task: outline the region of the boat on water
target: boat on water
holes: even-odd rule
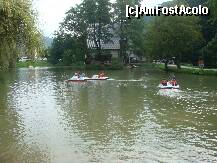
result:
[[[173,79],[174,80],[169,81],[165,80],[161,81],[158,87],[161,89],[180,89],[180,87],[177,83],[177,81]]]
[[[161,89],[180,89],[180,86],[178,85],[173,85],[169,83],[166,85],[159,84],[158,88],[159,87]]]
[[[67,80],[69,82],[84,82],[92,80],[108,80],[109,78],[108,76],[107,78],[103,72],[99,73],[98,75],[94,75],[90,78],[86,77],[84,73],[80,74],[81,73],[75,73],[73,77]]]
[[[73,76],[73,77],[67,80],[67,82],[85,82],[90,78],[86,77],[83,77]]]
[[[108,80],[109,78],[109,77],[97,75],[94,75],[90,78],[86,80]]]
[[[84,73],[80,75],[80,73],[75,73],[73,77],[67,80],[69,82],[86,82],[89,78],[85,76],[85,74]]]
[[[86,77],[83,77],[73,76],[73,77],[67,80],[67,82],[85,82],[90,78]]]

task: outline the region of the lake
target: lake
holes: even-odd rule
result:
[[[4,73],[0,73],[0,162],[11,163],[35,162],[68,163],[84,163],[88,162],[111,163],[170,162],[217,162],[217,77],[213,76],[197,76],[185,74],[176,74],[176,77],[181,87],[180,91],[159,90],[157,87],[161,79],[167,78],[172,74],[150,68],[143,68],[131,70],[113,71],[106,71],[107,75],[115,80],[105,81],[89,81],[85,83],[66,83],[65,80],[71,77],[75,71],[69,69],[56,69],[40,68],[32,69],[24,68]],[[96,71],[86,71],[85,73],[90,76],[96,73]]]

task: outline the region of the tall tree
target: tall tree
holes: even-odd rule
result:
[[[85,48],[83,48],[83,42],[82,38],[79,38],[73,37],[69,34],[62,34],[58,33],[54,39],[50,51],[50,55],[48,59],[49,62],[53,64],[57,64],[70,66],[71,65],[77,63],[75,64],[81,63],[81,65],[84,61],[85,57]]]
[[[84,0],[82,4],[82,8],[84,15],[83,15],[86,22],[87,22],[88,38],[89,40],[94,42],[96,49],[97,47],[98,54],[99,56],[102,52],[102,46],[101,48],[102,41],[104,42],[108,42],[112,36],[110,33],[111,25],[111,3],[107,0]]]
[[[114,10],[113,15],[114,13],[114,23],[118,25],[118,27],[119,27],[117,32],[120,38],[120,55],[126,62],[127,55],[127,51],[130,50],[134,51],[137,55],[144,55],[144,45],[143,47],[144,41],[144,37],[145,23],[144,19],[139,19],[141,20],[134,18],[128,19],[126,16],[126,5],[130,5],[132,6],[136,5],[140,5],[141,0],[116,0],[116,1],[113,5]]]
[[[205,60],[205,65],[208,67],[217,67],[217,10],[216,12],[217,5],[217,1],[215,0],[208,0],[207,4],[210,9],[211,14],[209,15],[211,16],[206,19],[206,24],[204,26],[205,29],[208,29],[204,32],[207,32],[209,37],[208,37],[206,45],[203,49],[203,56]]]
[[[163,58],[167,60],[173,57],[177,58],[176,59],[176,63],[178,68],[180,68],[180,61],[182,60],[185,55],[187,55],[193,51],[195,45],[201,42],[199,41],[202,40],[202,36],[200,31],[200,27],[198,25],[198,18],[193,16],[194,17],[189,17],[185,16],[181,17],[177,16],[162,16],[154,19],[152,23],[149,26],[147,34],[146,47],[149,53],[149,54],[153,56],[153,58]],[[167,69],[167,61],[165,64]]]
[[[75,40],[77,39],[82,46],[83,54],[80,55],[84,56],[81,58],[84,58],[85,54],[87,54],[87,47],[88,29],[88,23],[84,15],[84,12],[82,4],[80,5],[75,6],[77,7],[72,7],[67,13],[66,11],[66,16],[63,22],[60,27],[59,34],[56,35],[59,36],[60,34],[63,39],[66,35],[68,39],[69,35],[71,37]]]
[[[6,69],[9,67],[14,67],[16,62],[16,59],[18,55],[21,50],[26,53],[32,54],[33,55],[39,51],[42,44],[41,37],[41,35],[39,31],[36,26],[36,18],[35,13],[32,9],[32,4],[31,0],[24,0],[26,1],[21,0],[11,1],[5,0],[1,0],[0,3],[0,37],[1,41],[0,48],[0,69]]]
[[[100,55],[102,54],[102,42],[106,42],[110,40],[111,36],[110,30],[111,26],[111,3],[107,0],[83,0],[81,4],[76,6],[72,8],[67,12],[64,20],[61,24],[60,29],[57,34],[51,52],[50,61],[54,63],[62,59],[67,55],[70,61],[74,61],[79,58],[84,59],[86,54],[88,54],[87,42],[92,42],[96,45],[94,46],[97,50],[97,54]],[[62,50],[60,54],[56,54],[59,48],[59,44],[66,48],[66,51]],[[71,42],[71,47],[65,47],[64,45],[69,43],[67,42]],[[81,48],[81,50],[76,52],[72,50],[74,48],[76,49]],[[80,52],[80,56],[78,55]],[[77,40],[77,42],[74,41]]]

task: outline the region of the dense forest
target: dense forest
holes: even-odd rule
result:
[[[151,61],[155,59],[158,60],[167,60],[174,58],[177,65],[179,68],[181,63],[189,63],[196,65],[199,58],[202,58],[205,62],[205,67],[217,67],[217,32],[216,34],[217,26],[216,22],[217,16],[216,10],[217,4],[216,0],[175,0],[163,3],[162,6],[173,6],[183,4],[190,6],[204,5],[209,7],[211,12],[211,16],[176,16],[144,17],[140,19],[126,19],[126,5],[131,5],[131,6],[141,3],[137,0],[116,0],[115,3],[111,3],[107,0],[83,0],[81,4],[71,8],[66,14],[65,20],[61,23],[59,31],[56,32],[53,44],[50,50],[50,56],[49,61],[54,64],[62,63],[68,65],[79,62],[83,62],[85,58],[91,52],[87,45],[87,40],[94,42],[96,48],[95,50],[96,56],[104,54],[101,46],[102,42],[109,42],[112,36],[111,29],[114,29],[114,25],[119,28],[115,30],[120,39],[120,57],[125,58],[127,57],[126,50],[131,50],[138,56],[144,56]]]
[[[30,56],[34,56],[35,54],[40,52],[42,46],[41,35],[36,25],[36,14],[32,8],[32,4],[31,0],[18,0],[14,1],[10,0],[0,0],[0,41],[1,39],[0,46],[0,69],[6,69],[11,67],[15,67],[18,55],[23,53]]]

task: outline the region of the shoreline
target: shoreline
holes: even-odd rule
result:
[[[166,70],[164,64],[155,64],[155,67],[165,71],[168,71],[178,73],[183,73],[195,75],[202,75],[217,76],[217,69],[201,69],[197,67],[183,66],[181,66],[181,69],[177,69],[177,66],[175,65],[168,65],[168,70]]]
[[[121,64],[117,64],[117,63],[109,65],[91,64],[93,65],[76,64],[67,66],[61,65],[53,65],[48,63],[44,61],[34,62],[30,61],[32,62],[18,62],[15,68],[15,69],[24,68],[69,68],[81,70],[123,70],[124,68],[125,67]]]

